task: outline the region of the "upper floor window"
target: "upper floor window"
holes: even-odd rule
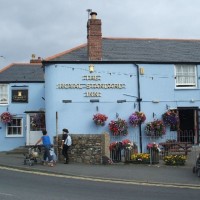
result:
[[[0,84],[0,104],[8,104],[8,85],[6,84]]]
[[[23,123],[22,118],[12,118],[12,121],[11,122],[7,124],[7,137],[22,137],[23,135]]]
[[[197,86],[197,74],[196,65],[189,65],[177,64],[179,65],[175,65],[175,74],[176,80],[175,78],[176,84],[176,88],[196,88]]]

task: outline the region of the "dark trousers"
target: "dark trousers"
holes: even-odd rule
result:
[[[48,159],[49,163],[52,159],[52,156],[50,154],[50,147],[44,147],[44,154],[43,158],[45,162],[48,157]]]
[[[67,163],[69,160],[68,151],[70,146],[68,146],[64,144],[63,147],[62,152],[62,154],[65,158]]]

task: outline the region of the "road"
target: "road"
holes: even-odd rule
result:
[[[62,175],[51,174],[47,174],[39,172],[28,172],[21,170],[11,170],[6,168],[4,169],[0,169],[0,199],[3,200],[52,200],[79,200],[77,199],[86,200],[124,200],[122,199],[129,200],[154,200],[158,199],[167,200],[185,200],[192,199],[194,200],[199,199],[200,193],[200,186],[172,185],[155,184],[147,183],[143,183],[128,181],[91,178]]]

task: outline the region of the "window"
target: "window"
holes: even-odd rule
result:
[[[7,126],[7,137],[21,137],[23,134],[23,130],[22,132],[23,128],[23,123],[21,118],[13,118],[11,123],[8,123]]]
[[[8,85],[6,84],[0,84],[0,104],[8,104]]]
[[[179,88],[196,88],[197,86],[197,77],[196,66],[194,65],[177,65],[175,66],[176,80],[175,78],[176,82],[176,87]]]

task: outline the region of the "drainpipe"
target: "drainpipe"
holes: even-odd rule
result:
[[[137,87],[138,91],[138,95],[136,96],[138,96],[137,100],[138,104],[138,110],[140,113],[141,109],[141,104],[142,98],[140,96],[140,77],[139,73],[140,75],[139,71],[139,67],[135,62],[134,64],[137,68],[137,85],[138,89]],[[140,149],[140,153],[142,153],[142,137],[141,122],[139,125],[139,137]]]

